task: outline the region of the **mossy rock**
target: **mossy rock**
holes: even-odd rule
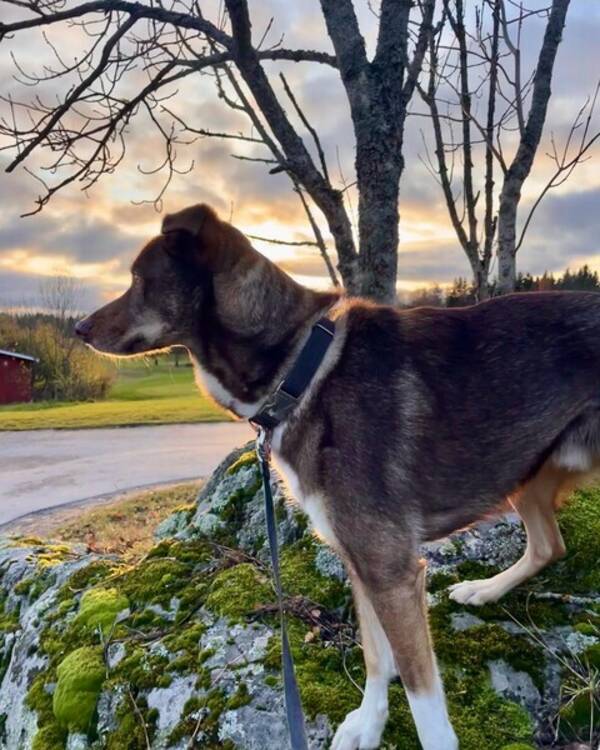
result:
[[[196,742],[205,750],[235,750],[231,741],[220,739],[228,721],[239,721],[249,733],[253,714],[277,713],[281,707],[281,662],[274,589],[263,535],[259,479],[254,451],[246,449],[220,467],[220,477],[204,486],[214,488],[215,502],[211,507],[210,490],[203,490],[203,512],[213,513],[222,525],[213,531],[201,529],[193,518],[184,533],[160,541],[137,565],[114,559],[91,559],[57,588],[56,603],[40,614],[39,646],[32,647],[32,656],[47,659],[30,686],[26,705],[37,714],[38,727],[32,750],[63,750],[68,731],[86,732],[94,744],[109,750],[147,750],[146,730],[152,747],[163,747],[166,740],[185,746],[201,720]],[[585,636],[600,636],[600,606],[593,601],[598,545],[592,514],[600,491],[580,495],[561,513],[571,556],[494,605],[478,608],[464,607],[449,599],[445,588],[459,579],[488,577],[499,570],[490,563],[506,557],[491,554],[481,563],[463,557],[479,551],[477,533],[464,532],[453,543],[453,557],[432,555],[430,622],[444,680],[450,716],[463,750],[534,750],[536,727],[525,709],[493,691],[488,662],[501,659],[517,671],[529,674],[540,691],[544,690],[550,652],[516,631],[511,616],[526,624],[531,620],[556,640],[566,624]],[[282,500],[277,503],[277,519],[280,523],[282,582],[288,601],[289,634],[307,721],[326,721],[332,731],[360,702],[366,673],[348,584],[321,562],[320,546],[301,519],[288,534],[291,516]],[[390,687],[390,714],[382,746],[386,750],[415,750],[420,745],[402,684],[396,680]],[[22,597],[9,600],[0,588],[0,625],[20,636],[18,603],[25,613],[39,587],[60,579],[50,568],[40,576],[35,565],[11,591]],[[150,690],[176,685],[178,675],[195,675],[188,681],[195,691],[164,736],[156,709],[149,709],[146,700]],[[561,729],[566,741],[589,732],[589,700],[567,701],[575,687],[564,672]],[[542,599],[530,595],[541,589],[585,594],[584,604]],[[577,659],[591,669],[600,669],[600,645],[590,645]],[[111,634],[118,643],[107,674],[101,648]],[[131,613],[126,622],[114,625],[118,614],[129,607]],[[572,566],[581,566],[572,590],[569,577]],[[107,718],[104,697],[117,693]],[[98,695],[103,731],[97,727]],[[250,635],[253,628],[261,633],[261,642]],[[493,550],[493,539],[483,543],[482,548]],[[37,539],[42,554],[49,547]],[[4,602],[11,601],[11,612],[6,612]],[[584,646],[594,641],[578,638]]]
[[[214,578],[205,602],[206,607],[221,616],[236,620],[253,613],[257,608],[274,600],[274,592],[266,577],[260,573],[252,563],[241,563],[220,573]]]
[[[119,613],[128,608],[129,600],[115,588],[98,588],[86,591],[81,598],[79,611],[73,623],[76,628],[81,628],[88,631],[98,629],[106,636],[111,630]]]
[[[227,469],[225,474],[231,475],[235,474],[241,469],[247,466],[257,464],[257,456],[255,450],[248,450],[241,454]]]
[[[92,726],[98,699],[102,684],[106,676],[106,670],[102,657],[102,652],[101,648],[82,647],[72,652],[58,665],[57,672],[58,681],[53,697],[53,712],[59,726],[71,732],[89,732]]]
[[[67,732],[56,724],[50,724],[38,730],[33,740],[31,750],[64,750],[67,736]]]
[[[315,567],[315,559],[318,549],[316,542],[311,536],[305,536],[299,541],[283,548],[281,555],[281,573],[282,587],[287,594],[294,595],[301,595],[326,608],[331,609],[342,607],[349,601],[350,591],[344,583],[334,578],[322,575]]]
[[[599,492],[598,488],[584,488],[576,491],[573,496],[559,513],[559,524],[565,541],[567,552],[566,557],[541,574],[552,591],[565,591],[570,594],[587,594],[600,592],[600,533]]]

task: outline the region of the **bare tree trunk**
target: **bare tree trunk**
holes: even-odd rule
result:
[[[551,94],[551,84],[553,69],[565,22],[570,0],[553,0],[534,79],[531,107],[517,152],[506,174],[501,192],[498,216],[498,293],[514,292],[516,280],[516,246],[518,207],[520,201],[522,187],[531,170],[542,135],[548,104]]]
[[[413,0],[382,0],[376,52],[372,62],[368,62],[365,45],[351,0],[321,0],[321,7],[336,54],[343,83],[347,92],[356,139],[356,171],[359,196],[359,294],[390,304],[396,302],[399,182],[403,169],[402,145],[407,106],[412,96],[421,68],[431,29],[435,0],[426,0],[422,5],[422,20],[413,58],[409,61],[408,53],[409,21]]]
[[[393,249],[398,247],[399,234],[398,230],[399,216],[398,204],[399,190],[399,181],[402,169],[402,162],[389,153],[382,153],[381,143],[368,148],[363,148],[357,161],[357,170],[359,189],[360,294],[389,304],[396,302],[397,254]]]

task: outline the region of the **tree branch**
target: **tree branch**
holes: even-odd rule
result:
[[[302,140],[295,131],[274,92],[251,43],[251,24],[246,0],[225,0],[232,26],[233,38],[232,50],[236,64],[246,84],[251,91],[257,104],[285,154],[286,169],[292,173],[292,177],[302,183],[326,218],[336,242],[340,269],[352,292],[352,279],[356,276],[357,256],[349,221],[339,192],[332,189],[316,167]]]
[[[279,76],[283,84],[286,93],[301,120],[311,135],[315,144],[321,165],[322,171],[325,178],[330,185],[330,181],[325,156],[319,137],[317,133],[308,120],[298,103],[283,73],[280,72]]]
[[[354,122],[363,118],[367,113],[369,104],[366,88],[366,79],[369,64],[367,58],[365,43],[360,30],[353,6],[352,0],[321,0],[321,6],[328,32],[334,47],[342,81],[346,90]]]
[[[140,18],[150,19],[170,24],[179,28],[191,29],[204,33],[216,42],[227,48],[231,45],[231,37],[211,23],[200,16],[168,10],[160,5],[152,6],[126,0],[92,0],[85,3],[61,10],[53,10],[49,13],[43,13],[33,18],[7,24],[0,22],[0,41],[8,34],[18,31],[43,26],[48,26],[64,21],[83,17],[95,13],[105,14],[112,11],[119,11]]]
[[[428,40],[433,30],[432,24],[435,8],[436,0],[424,0],[422,14],[422,19],[413,58],[407,68],[407,72],[402,90],[402,99],[406,108],[413,95],[415,87],[422,69],[424,59],[428,44]]]

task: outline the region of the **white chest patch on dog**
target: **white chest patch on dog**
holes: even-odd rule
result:
[[[305,495],[302,491],[299,478],[294,469],[277,453],[281,443],[281,438],[286,425],[281,425],[274,430],[272,441],[274,464],[284,481],[292,498],[297,501],[309,518],[316,533],[332,547],[336,547],[336,537],[327,514],[322,498],[316,494],[309,494]]]
[[[236,398],[221,384],[219,380],[210,373],[204,369],[198,360],[192,356],[196,381],[200,389],[208,394],[221,405],[243,418],[249,418],[258,412],[263,402],[262,400],[254,403],[244,402]]]

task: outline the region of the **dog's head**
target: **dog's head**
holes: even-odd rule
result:
[[[216,275],[230,280],[246,276],[253,265],[260,263],[261,257],[250,245],[247,239],[232,226],[219,220],[214,211],[206,205],[196,205],[164,217],[161,234],[153,239],[142,249],[131,268],[131,286],[122,296],[99,309],[78,323],[75,330],[77,335],[96,350],[117,356],[130,356],[178,344],[186,345],[196,334],[195,328],[202,323],[202,311],[209,312],[214,301]]]

